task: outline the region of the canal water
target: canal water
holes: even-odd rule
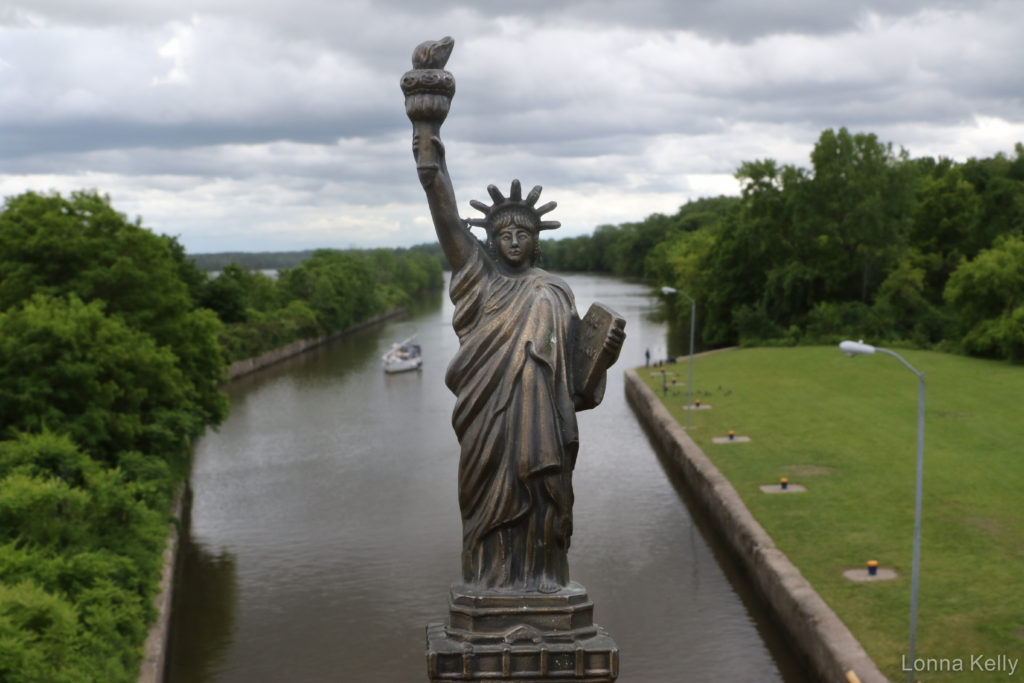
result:
[[[347,337],[230,385],[231,417],[196,443],[192,480],[191,521],[182,541],[182,564],[176,585],[168,679],[170,683],[397,682],[425,681],[425,624],[446,617],[448,586],[459,577],[461,527],[456,488],[458,445],[449,421],[455,398],[444,385],[444,372],[459,343],[451,327],[453,307],[444,291],[420,299],[408,315]],[[585,586],[595,604],[595,618],[620,646],[621,683],[804,681],[800,668],[735,576],[729,559],[691,514],[625,402],[621,367],[643,365],[645,350],[683,353],[658,315],[658,305],[647,287],[611,278],[569,275],[581,315],[594,300],[607,304],[626,317],[628,337],[618,365],[610,371],[604,404],[579,415],[580,449],[575,475],[574,533],[570,555],[571,577]],[[392,343],[414,335],[424,349],[424,367],[416,372],[385,376],[379,359]]]

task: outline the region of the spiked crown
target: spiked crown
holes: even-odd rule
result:
[[[498,188],[493,184],[488,186],[487,190],[494,203],[489,205],[477,200],[471,200],[470,205],[485,215],[483,219],[467,219],[467,223],[472,226],[485,228],[490,236],[492,234],[497,218],[504,214],[526,214],[532,217],[538,231],[560,228],[560,221],[547,221],[541,220],[541,216],[553,210],[558,205],[553,200],[539,207],[535,206],[543,188],[537,184],[523,200],[521,182],[517,179],[512,181],[509,198],[504,197]]]

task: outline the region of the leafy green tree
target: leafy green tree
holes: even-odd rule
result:
[[[128,473],[135,465],[129,457],[120,459],[126,468],[104,466],[77,447],[67,435],[46,431],[35,434],[21,432],[9,441],[0,441],[0,644],[0,680],[134,681],[138,671],[140,645],[145,637],[146,625],[155,615],[152,601],[160,571],[170,495],[167,469]],[[162,476],[162,495],[154,495],[154,478]],[[144,459],[147,464],[163,462],[153,457]]]
[[[856,300],[869,302],[888,269],[898,260],[905,247],[913,195],[912,171],[904,162],[907,158],[906,152],[894,153],[891,144],[882,144],[874,134],[861,133],[853,135],[842,128],[838,131],[827,130],[822,133],[811,155],[813,170],[797,212],[797,220],[803,226],[802,233],[813,239],[816,246],[815,261],[829,273],[819,298],[826,300]]]
[[[709,226],[690,232],[676,233],[672,240],[659,243],[648,256],[647,269],[657,284],[667,284],[684,292],[695,300],[699,309],[697,332],[695,342],[699,348],[704,345],[704,321],[709,291],[716,287],[718,283],[708,282],[708,271],[705,266],[710,253],[714,247],[717,234],[716,226]],[[688,327],[692,308],[685,296],[667,299],[668,310],[684,328]]]
[[[1005,261],[1013,261],[1013,238],[1024,239],[1024,144],[1016,143],[1013,153],[959,163],[949,159],[913,158],[869,133],[853,134],[844,128],[822,132],[810,155],[810,169],[782,166],[770,159],[743,162],[736,172],[742,196],[706,199],[684,205],[675,216],[653,215],[638,223],[598,226],[593,234],[544,243],[545,268],[634,274],[643,252],[643,275],[659,285],[671,285],[697,297],[703,346],[764,342],[821,343],[857,333],[881,341],[898,341],[922,346],[959,344],[974,354],[1019,358],[1021,304],[998,288],[1014,286]],[[690,314],[684,305],[677,312],[681,319]]]
[[[94,672],[84,665],[79,649],[81,642],[76,610],[65,600],[43,589],[30,580],[11,586],[0,583],[0,672],[0,679],[8,683],[37,683],[41,681],[56,683],[74,683],[95,679]]]
[[[899,262],[890,270],[878,289],[872,313],[877,324],[875,328],[861,333],[861,337],[900,339],[921,347],[926,347],[944,340],[948,324],[943,305],[935,303],[930,293],[929,275],[940,270],[941,256],[934,254],[922,255],[912,247]],[[848,330],[834,330],[848,334]]]
[[[24,552],[0,560],[0,581],[10,583],[30,577],[49,589],[58,590],[73,596],[92,585],[93,580],[111,581],[141,598],[150,595],[162,561],[159,551],[163,548],[170,492],[151,501],[148,489],[152,478],[134,477],[119,467],[110,467],[91,458],[66,436],[46,432],[39,434],[20,433],[14,439],[0,442],[0,548],[8,548],[4,544],[12,541]]]
[[[440,287],[443,283],[443,279],[440,262],[437,258],[424,253],[402,249],[374,249],[360,254],[366,260],[375,276],[379,291],[379,295],[385,308],[397,307],[406,303],[411,295],[432,288]]]
[[[675,223],[674,218],[660,213],[656,213],[639,222],[619,225],[619,235],[611,252],[608,256],[612,273],[621,276],[642,276],[647,254],[674,229]]]
[[[1007,358],[1014,362],[1024,362],[1024,237],[1008,236],[998,241],[994,247],[980,252],[974,260],[963,262],[951,276],[945,290],[946,299],[952,307],[963,346],[970,353],[985,356]]]
[[[245,322],[248,318],[247,296],[251,278],[248,273],[236,264],[232,263],[224,267],[223,271],[205,284],[197,300],[200,305],[215,312],[220,320],[225,323]]]
[[[189,438],[202,430],[207,413],[191,400],[190,387],[174,354],[149,336],[104,313],[101,301],[86,304],[73,294],[66,298],[36,295],[0,316],[0,436],[12,437],[16,432],[49,430],[68,434],[93,456],[115,465],[118,452],[136,451],[172,460],[185,458]]]
[[[194,302],[199,301],[209,279],[207,274],[198,268],[193,260],[186,254],[184,246],[174,237],[164,236],[167,241],[171,256],[177,270],[178,278],[186,285],[190,299]]]
[[[912,214],[910,240],[913,250],[925,258],[918,258],[918,267],[923,268],[920,294],[931,303],[940,305],[945,284],[962,259],[974,257],[980,249],[988,246],[987,237],[980,232],[981,200],[974,187],[964,177],[960,167],[950,164],[942,164],[935,172],[921,177],[916,184],[916,205]]]
[[[841,339],[850,337],[880,339],[886,339],[889,331],[884,322],[879,320],[876,310],[867,304],[859,301],[830,302],[822,301],[816,304],[808,314],[806,327],[800,341],[813,344],[832,344]]]
[[[226,252],[191,254],[187,257],[202,272],[208,272],[222,270],[228,265],[234,263],[248,271],[275,270],[281,270],[295,267],[313,255],[313,250],[284,252]]]
[[[88,503],[88,496],[85,491],[71,487],[59,479],[44,479],[22,474],[13,474],[3,479],[3,487],[0,496],[0,542],[18,539],[24,543],[40,546],[62,547],[71,545],[80,546],[87,532],[83,516]]]
[[[703,262],[708,283],[702,328],[705,342],[713,346],[736,343],[741,335],[737,319],[742,319],[743,338],[768,338],[776,333],[778,325],[768,324],[773,316],[788,314],[789,302],[801,295],[799,288],[779,281],[779,267],[796,260],[792,250],[798,242],[792,232],[792,196],[794,188],[805,181],[804,174],[792,167],[781,167],[771,159],[743,163],[735,175],[741,184],[741,199],[738,208],[723,217],[715,233],[715,239]],[[771,299],[767,294],[771,282],[773,290]]]
[[[704,329],[706,341],[713,345],[777,338],[798,339],[812,311],[822,303],[858,301],[868,306],[889,271],[905,251],[914,174],[904,164],[906,154],[897,154],[870,134],[851,135],[846,129],[824,131],[811,154],[812,170],[778,165],[770,159],[743,163],[736,174],[741,183],[740,211],[723,221],[706,261],[708,288]],[[834,316],[831,308],[821,308],[816,315],[819,330],[849,315]]]
[[[585,255],[587,267],[584,269],[591,272],[602,272],[609,273],[613,272],[613,266],[618,250],[618,246],[622,236],[622,227],[606,224],[595,228],[587,247]]]
[[[224,363],[216,341],[217,319],[208,311],[197,309],[189,291],[196,270],[185,260],[179,244],[172,238],[156,235],[112,209],[109,198],[90,192],[74,192],[69,199],[55,193],[46,195],[29,192],[5,200],[0,220],[0,310],[6,310],[36,295],[65,296],[73,294],[85,302],[104,301],[107,314],[121,317],[128,326],[145,333],[173,353],[186,380],[188,398],[201,411],[202,423],[219,423],[227,413],[227,401],[218,388],[224,377]]]
[[[73,487],[83,487],[87,479],[99,470],[100,464],[92,458],[82,453],[67,434],[55,432],[45,429],[37,433],[19,432],[12,439],[0,442],[0,480],[14,473],[44,479],[58,479]]]
[[[973,242],[978,250],[992,246],[1000,235],[1024,235],[1024,146],[1019,141],[1015,146],[1013,160],[1002,153],[983,159],[970,159],[961,166],[963,178],[975,188],[980,200],[980,214]]]
[[[316,251],[312,257],[295,268],[280,274],[282,286],[290,298],[304,300],[315,312],[321,327],[328,332],[338,331],[361,321],[384,309],[376,293],[376,279],[367,261],[349,253],[327,249]]]

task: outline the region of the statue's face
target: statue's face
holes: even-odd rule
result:
[[[515,267],[520,267],[531,263],[536,242],[536,235],[531,229],[513,224],[499,229],[496,237],[501,255],[508,264]]]

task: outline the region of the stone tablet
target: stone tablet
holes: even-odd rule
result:
[[[593,303],[579,324],[573,362],[574,368],[574,390],[581,396],[593,396],[604,379],[607,368],[616,360],[604,347],[604,343],[613,327],[624,328],[625,320],[612,309],[600,303]]]

